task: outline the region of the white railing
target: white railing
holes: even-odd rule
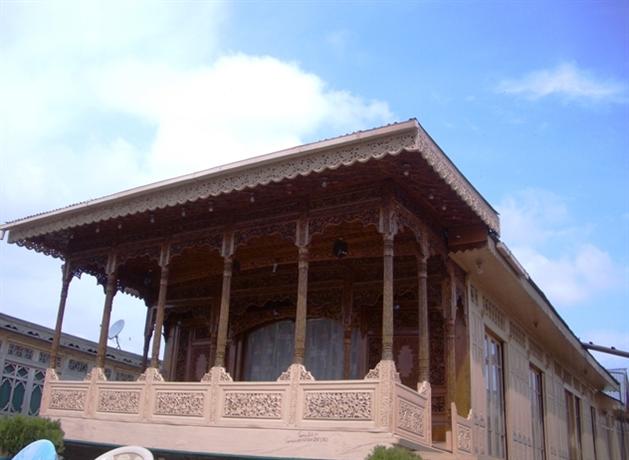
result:
[[[467,455],[473,455],[473,432],[474,424],[472,410],[470,410],[466,418],[458,414],[456,405],[453,401],[451,404],[452,424],[452,452],[460,457]]]
[[[46,380],[41,410],[42,415],[53,417],[74,417],[108,421],[158,423],[174,425],[271,428],[295,428],[304,430],[333,429],[370,432],[388,432],[412,444],[431,445],[430,386],[425,382],[418,392],[404,386],[395,377],[395,372],[386,374],[387,367],[373,371],[363,380],[333,381],[315,381],[303,367],[299,370],[289,370],[275,382],[234,382],[221,368],[214,368],[202,382],[165,382],[159,378],[148,378],[135,382],[116,382],[93,377],[88,381],[61,381],[49,375]]]

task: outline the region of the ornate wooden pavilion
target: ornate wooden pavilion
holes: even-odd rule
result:
[[[189,451],[319,458],[362,458],[374,445],[398,443],[422,451],[426,458],[472,456],[493,450],[486,443],[490,411],[483,410],[483,321],[507,322],[497,306],[480,303],[473,279],[482,278],[481,264],[495,278],[476,281],[496,298],[520,298],[549,332],[564,334],[553,346],[569,350],[572,338],[551,307],[546,312],[528,289],[515,261],[498,240],[499,220],[495,212],[414,119],[376,129],[359,132],[164,181],[5,224],[0,230],[9,232],[9,242],[63,259],[62,289],[51,362],[55,362],[69,285],[73,277],[85,272],[96,277],[105,292],[97,365],[85,382],[59,381],[53,368],[48,370],[41,413],[60,418],[69,438],[94,442],[142,444],[149,447]],[[137,382],[108,382],[102,371],[113,300],[118,291],[141,297],[148,306],[145,349],[146,370]],[[579,348],[574,363],[591,371],[586,392],[614,383],[588,354]],[[161,345],[165,347],[163,365],[158,369]],[[521,284],[509,285],[507,278],[515,276]]]

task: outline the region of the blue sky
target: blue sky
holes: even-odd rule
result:
[[[629,185],[629,3],[617,2],[267,2],[12,2],[0,0],[0,219],[5,221],[171,176],[310,141],[415,116],[482,194],[502,213],[503,238],[580,338],[629,350]],[[59,290],[59,262],[1,242],[0,247],[0,311],[53,327]],[[103,296],[88,277],[71,286],[65,331],[97,340]],[[124,296],[117,297],[112,319],[125,318],[129,324],[123,334],[123,348],[140,351],[144,309]],[[628,367],[627,360],[602,356],[605,365]]]

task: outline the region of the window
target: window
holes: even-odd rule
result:
[[[487,454],[499,458],[506,458],[505,415],[503,364],[503,347],[501,342],[489,334],[485,334],[484,353],[484,365],[483,370],[486,390],[487,418]]]
[[[580,399],[567,390],[565,390],[565,394],[567,410],[567,423],[569,447],[569,460],[582,460],[582,451],[581,408]]]
[[[591,413],[591,429],[593,440],[593,447],[594,459],[597,460],[598,456],[597,449],[597,427],[596,408],[593,406],[590,407]]]
[[[534,366],[531,365],[529,369],[529,382],[531,409],[532,431],[532,440],[533,458],[536,460],[545,460],[545,439],[544,416],[544,398],[542,372]]]
[[[0,382],[0,413],[32,415],[37,415],[39,411],[45,376],[45,370],[26,366],[19,363],[13,362],[7,360],[4,364]]]

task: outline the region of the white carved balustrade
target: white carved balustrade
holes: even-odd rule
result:
[[[431,425],[431,389],[428,382],[424,382],[420,385],[419,392],[414,391],[398,382],[395,382],[395,403],[393,408],[395,421],[394,433],[401,438],[410,440],[417,444],[428,445],[432,444]]]
[[[370,372],[364,380],[332,381],[315,381],[306,369],[286,371],[276,382],[233,382],[227,373],[213,369],[202,382],[165,382],[157,377],[135,382],[121,382],[93,379],[86,381],[64,381],[47,377],[41,413],[47,417],[78,418],[119,422],[132,422],[167,425],[209,426],[242,428],[247,427],[310,430],[340,430],[387,433],[414,444],[427,445],[431,444],[430,387],[426,382],[419,393],[404,386],[389,372],[386,365]]]
[[[452,452],[460,458],[473,455],[473,435],[474,423],[472,410],[470,410],[467,417],[460,416],[457,412],[456,404],[451,402],[452,426]]]

